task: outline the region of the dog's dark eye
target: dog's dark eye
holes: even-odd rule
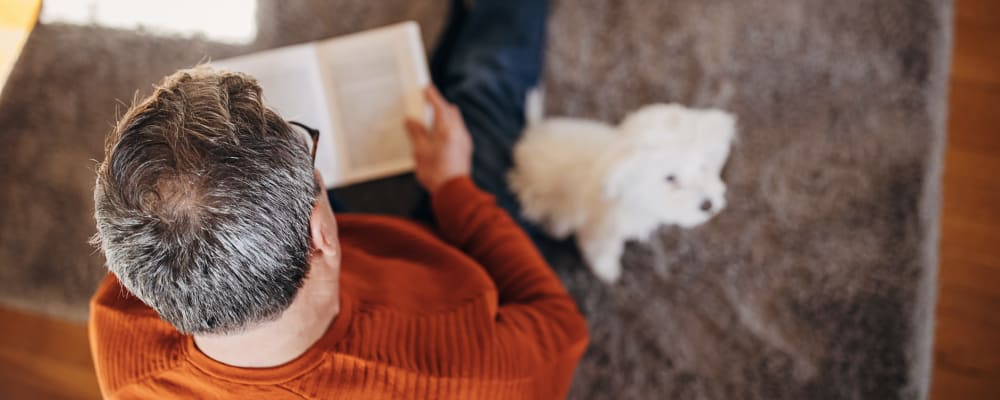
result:
[[[666,176],[666,181],[670,183],[676,183],[676,176],[671,174]]]

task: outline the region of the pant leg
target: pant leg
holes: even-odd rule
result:
[[[447,24],[441,35],[429,61],[430,72],[432,81],[439,87],[442,86],[438,83],[445,81],[444,76],[445,70],[450,59],[450,56],[457,40],[460,36],[460,31],[462,27],[462,23],[465,19],[466,9],[464,2],[460,0],[452,0],[448,18]]]
[[[454,30],[456,35],[449,43],[447,59],[436,73],[436,84],[447,99],[459,107],[473,141],[473,179],[479,187],[493,194],[499,204],[520,222],[518,201],[506,184],[506,174],[512,165],[512,150],[525,125],[524,105],[527,92],[538,84],[542,67],[548,4],[545,0],[474,0],[473,5],[460,14],[462,19]]]

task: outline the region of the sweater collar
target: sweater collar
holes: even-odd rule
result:
[[[351,297],[342,286],[339,294],[340,300],[340,311],[331,322],[323,336],[298,357],[284,364],[272,367],[260,368],[249,368],[237,367],[222,363],[209,357],[198,349],[191,334],[185,337],[185,351],[187,360],[197,369],[211,376],[228,381],[249,384],[276,384],[290,380],[317,367],[323,362],[325,357],[348,333],[355,305]]]

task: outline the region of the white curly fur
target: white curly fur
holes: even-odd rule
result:
[[[644,107],[626,117],[617,127],[594,121],[562,118],[548,119],[530,125],[514,150],[515,167],[508,176],[509,184],[520,200],[524,217],[537,224],[554,237],[563,238],[575,233],[577,243],[585,259],[599,278],[610,283],[615,282],[621,274],[620,257],[627,239],[645,240],[658,226],[669,224],[692,227],[705,222],[725,207],[725,185],[720,178],[735,132],[735,118],[724,111],[689,109],[676,104],[652,104]]]

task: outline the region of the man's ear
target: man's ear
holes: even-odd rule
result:
[[[317,205],[314,209],[310,218],[311,247],[317,250],[323,251],[329,249],[335,240],[328,231],[332,230],[329,228],[320,208],[320,205],[317,201]]]
[[[339,242],[337,232],[336,220],[333,214],[321,176],[318,170],[315,173],[315,177],[320,190],[314,203],[314,207],[310,216],[310,228],[311,244],[313,249],[321,252],[325,255],[336,255],[339,251]]]

